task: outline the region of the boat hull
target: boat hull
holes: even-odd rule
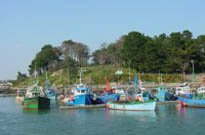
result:
[[[51,100],[56,100],[57,98],[57,96],[49,96],[47,97]]]
[[[48,109],[50,106],[50,99],[49,99],[45,97],[35,97],[33,98],[25,98],[23,104],[24,102],[23,108],[27,110],[33,110],[44,109]]]
[[[93,95],[91,94],[80,94],[82,95],[77,95],[73,96],[73,100],[72,101],[68,101],[67,104],[70,105],[77,105],[81,106],[93,104]]]
[[[110,101],[118,101],[119,99],[119,94],[105,94],[105,95],[98,97],[97,100],[99,103],[106,103]]]
[[[146,101],[144,102],[138,102],[124,103],[108,102],[107,104],[107,108],[115,110],[130,111],[154,111],[156,107],[156,101]]]
[[[50,100],[56,100],[57,99],[57,95],[58,95],[56,91],[52,90],[47,90],[46,89],[45,94]]]
[[[205,108],[205,100],[201,100],[193,99],[182,97],[178,97],[178,100],[182,102],[184,106],[185,103],[186,106],[195,107],[201,108]]]
[[[17,96],[16,99],[17,104],[18,103],[22,103],[24,101],[24,97],[21,97]]]

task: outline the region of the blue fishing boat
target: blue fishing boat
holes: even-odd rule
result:
[[[57,95],[58,95],[56,90],[51,84],[48,80],[47,78],[47,74],[46,72],[46,76],[45,87],[45,96],[49,98],[51,100],[56,100],[57,99]]]
[[[157,100],[157,101],[164,102],[165,101],[169,101],[169,94],[167,88],[164,86],[160,86],[162,87],[158,87],[157,90],[157,94],[155,96]]]
[[[57,95],[58,95],[56,91],[57,90],[51,89],[46,89],[45,91],[45,95],[51,100],[56,100],[57,99]]]
[[[94,96],[91,92],[91,89],[86,86],[87,85],[82,84],[81,77],[82,73],[80,73],[80,84],[76,86],[78,87],[72,89],[72,94],[68,99],[68,100],[67,104],[70,105],[77,105],[81,106],[94,104],[93,103]]]
[[[180,101],[180,105],[181,104],[184,106],[194,107],[205,108],[205,96],[201,95],[203,94],[194,95],[194,96],[190,94],[188,95],[179,96],[178,99]]]
[[[106,103],[110,101],[118,101],[119,99],[119,94],[110,94],[106,93],[108,94],[105,93],[103,96],[99,96],[97,99],[98,103]]]
[[[97,99],[97,103],[102,104],[100,103],[105,103],[105,104],[109,101],[118,101],[119,97],[118,89],[110,88],[108,79],[106,79],[106,88],[103,93],[103,95],[99,96]]]
[[[72,94],[74,95],[71,95],[68,99],[68,100],[67,104],[70,105],[88,105],[93,104],[93,98],[94,98],[93,94],[91,94],[90,90],[91,89],[82,84],[78,84],[76,88],[72,89]]]

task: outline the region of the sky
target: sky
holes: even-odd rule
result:
[[[51,44],[54,46],[58,46],[65,40],[69,40],[71,39],[77,42],[81,42],[88,45],[91,51],[98,49],[103,42],[109,43],[114,42],[121,36],[133,31],[137,31],[149,36],[158,35],[162,33],[170,34],[172,32],[178,32],[189,29],[196,38],[199,35],[205,34],[205,19],[204,15],[205,11],[205,0],[0,0],[0,80],[11,79],[16,79],[17,73],[18,71],[28,73],[28,66],[34,58],[37,52],[46,44]]]

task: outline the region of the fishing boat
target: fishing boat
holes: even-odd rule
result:
[[[119,97],[120,95],[125,93],[125,89],[121,87],[119,87],[119,76],[123,74],[122,70],[119,70],[115,72],[115,75],[118,75],[118,79],[117,86],[118,87],[110,88],[109,84],[109,80],[107,78],[106,81],[106,89],[104,91],[103,95],[98,97],[97,99],[98,103],[106,103],[110,101],[118,101],[119,99]]]
[[[156,101],[152,100],[150,100],[148,94],[143,94],[143,92],[139,93],[138,84],[138,78],[136,75],[135,79],[136,95],[135,93],[134,97],[129,95],[130,94],[123,93],[125,94],[120,95],[120,97],[119,101],[112,101],[108,102],[106,106],[107,106],[107,108],[115,110],[132,111],[154,111],[156,107]]]
[[[155,95],[155,96],[157,100],[157,101],[162,102],[169,101],[173,101],[177,100],[177,96],[175,94],[173,90],[165,86],[160,86],[156,88],[157,92]]]
[[[42,87],[40,87],[39,88],[38,83],[35,83],[33,86],[29,87],[27,91],[26,92],[25,98],[23,104],[23,108],[26,110],[33,110],[46,109],[50,107],[50,99],[47,97],[46,97]]]
[[[119,92],[122,92],[120,91],[119,91],[114,88],[110,88],[108,79],[106,79],[106,88],[103,93],[103,95],[102,95],[97,98],[97,102],[100,103],[107,103],[109,101],[117,101],[119,98]]]
[[[68,100],[67,105],[76,105],[80,106],[89,105],[93,104],[93,100],[94,96],[91,92],[91,89],[87,87],[87,86],[82,83],[82,78],[81,80],[82,75],[82,71],[80,74],[80,84],[76,85],[78,86],[72,89],[72,95],[68,97]]]
[[[181,86],[176,87],[176,94],[177,96],[182,95],[188,95],[192,93],[190,86],[189,87],[188,83],[184,83],[184,84],[179,85]]]
[[[152,101],[138,102],[132,102],[124,103],[116,102],[110,101],[112,102],[108,102],[106,106],[107,106],[107,108],[115,110],[131,111],[154,111],[156,106],[156,101]]]
[[[181,97],[183,96],[178,97],[179,103],[180,105],[181,103],[181,105],[186,107],[187,106],[192,107],[205,108],[205,96],[201,94],[196,95],[191,97],[185,97],[187,96]]]
[[[56,100],[57,99],[57,95],[58,95],[55,89],[48,80],[46,80],[45,85],[45,93],[46,97],[47,97],[51,100]]]
[[[187,107],[185,106],[194,107],[205,108],[205,94],[204,90],[205,90],[204,86],[199,87],[193,94],[193,92],[191,93],[187,93],[183,95],[180,95],[178,96],[179,104],[182,104],[180,105]]]
[[[25,91],[26,90],[20,89],[17,91],[16,102],[18,103],[22,103],[24,101]]]
[[[205,94],[205,86],[200,86],[202,87],[197,88],[197,93],[200,94]]]

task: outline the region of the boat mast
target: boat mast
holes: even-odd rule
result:
[[[135,88],[137,94],[139,90],[138,87],[138,74],[136,72],[135,81]]]
[[[130,68],[130,59],[129,62],[129,83],[131,81]]]
[[[35,67],[34,76],[36,80],[37,77],[37,73],[36,69],[37,63],[36,62]]]
[[[82,72],[80,70],[80,84],[82,84]]]
[[[67,70],[68,70],[67,73],[68,71],[67,76],[68,74],[67,78],[68,76],[67,80],[68,78],[68,84],[70,81],[69,70],[69,66]]]
[[[194,64],[194,60],[191,60],[192,66],[192,85],[195,83],[195,75]],[[193,87],[194,86],[192,86],[192,87]]]
[[[82,64],[80,60],[80,84],[82,84]]]
[[[159,69],[159,76],[158,80],[159,82],[159,86],[161,86],[161,74]]]
[[[46,69],[46,80],[48,80],[47,71]]]

